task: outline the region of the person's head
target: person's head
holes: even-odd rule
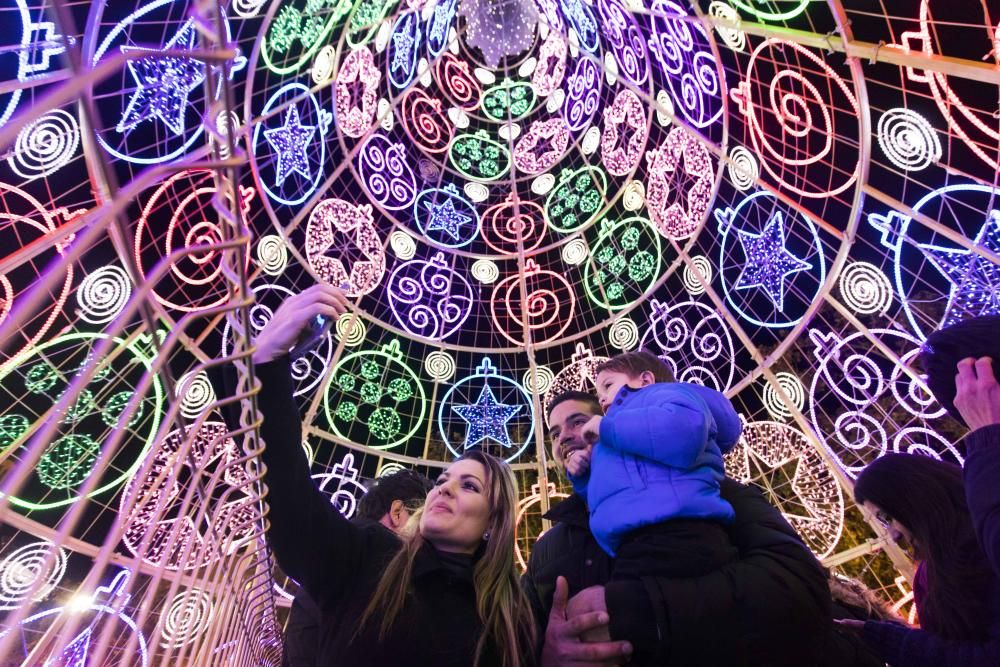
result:
[[[989,315],[965,320],[930,334],[922,347],[919,358],[920,364],[927,377],[927,386],[938,401],[956,419],[965,422],[955,408],[954,401],[956,393],[956,370],[958,362],[969,357],[977,358],[990,357],[994,360],[994,372],[1000,374],[1000,315]]]
[[[967,505],[960,467],[925,456],[889,453],[883,456],[865,468],[857,478],[854,489],[855,501],[880,522],[888,531],[892,539],[913,549],[914,555],[926,566],[927,593],[919,611],[924,627],[944,637],[956,639],[970,639],[982,634],[982,594],[992,577],[989,566],[978,544]]]
[[[581,428],[594,415],[603,415],[603,408],[594,396],[585,392],[573,390],[561,393],[552,399],[548,406],[548,419],[553,458],[561,465],[572,450],[585,449],[588,445],[582,437]]]
[[[358,503],[357,516],[380,523],[387,528],[396,532],[401,531],[412,514],[423,505],[425,497],[433,487],[433,483],[426,476],[411,470],[401,470],[378,478]]]
[[[659,382],[674,382],[673,375],[668,366],[653,353],[643,350],[639,350],[618,355],[598,365],[595,370],[596,378],[597,397],[601,406],[606,410],[622,387],[627,386],[633,389],[637,389]]]

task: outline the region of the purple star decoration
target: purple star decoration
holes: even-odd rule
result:
[[[306,149],[315,133],[316,126],[305,126],[301,125],[297,106],[293,105],[288,109],[283,127],[263,131],[265,138],[278,155],[275,186],[281,186],[290,173],[297,172],[307,179],[311,178],[311,173],[308,162],[308,155]]]
[[[452,409],[457,413],[468,423],[469,427],[464,447],[468,449],[486,439],[491,439],[508,448],[513,446],[507,430],[507,423],[520,412],[523,406],[515,406],[498,403],[491,389],[487,383],[483,388],[476,403],[469,405],[453,406]]]
[[[746,258],[746,263],[735,285],[735,289],[740,290],[761,287],[778,310],[783,312],[784,288],[785,278],[789,275],[812,268],[810,263],[801,260],[788,251],[785,246],[785,237],[783,216],[781,212],[774,212],[761,234],[754,234],[741,230],[737,230]]]

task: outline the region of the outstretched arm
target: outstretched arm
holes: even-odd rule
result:
[[[864,624],[863,636],[866,643],[891,665],[904,665],[908,667],[940,667],[945,666],[980,667],[994,667],[1000,663],[1000,639],[979,642],[969,641],[945,640],[926,631],[906,627],[898,623],[869,621]]]

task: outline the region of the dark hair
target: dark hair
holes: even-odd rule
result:
[[[967,505],[961,467],[925,456],[889,453],[883,456],[865,468],[857,478],[854,490],[855,500],[859,505],[866,501],[873,503],[911,532],[916,543],[914,548],[926,572],[927,590],[918,608],[922,628],[947,639],[970,640],[987,638],[985,598],[995,576],[978,543]]]
[[[582,402],[588,404],[593,410],[593,415],[603,415],[603,410],[599,402],[595,396],[586,392],[575,390],[570,390],[559,394],[550,401],[546,409],[546,417],[550,418],[553,410],[557,405],[570,400]]]
[[[605,371],[614,371],[624,373],[636,379],[643,372],[648,371],[652,374],[655,382],[675,382],[673,373],[664,361],[651,352],[644,350],[622,353],[598,365],[595,369],[595,374]]]
[[[1000,372],[1000,316],[993,315],[978,317],[962,321],[930,334],[923,347],[919,359],[922,367],[927,376],[928,387],[941,405],[946,408],[951,415],[964,423],[954,406],[956,391],[955,379],[958,361],[970,357],[991,357],[994,361],[994,372]]]
[[[411,506],[415,503],[422,502],[433,485],[432,481],[425,476],[412,470],[404,469],[376,479],[373,485],[361,499],[358,504],[357,516],[378,522],[384,515],[390,511],[393,501],[400,500],[406,505]]]

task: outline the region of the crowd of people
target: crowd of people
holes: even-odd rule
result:
[[[916,454],[886,454],[867,467],[856,480],[855,500],[917,563],[913,585],[920,628],[909,626],[886,609],[862,586],[825,570],[780,513],[755,489],[725,477],[722,456],[740,440],[741,423],[726,396],[701,386],[674,382],[664,362],[646,351],[621,354],[597,368],[597,395],[571,391],[554,398],[547,407],[552,453],[575,490],[544,516],[554,525],[536,541],[523,577],[513,561],[518,494],[509,466],[485,452],[471,448],[431,482],[410,471],[382,478],[361,502],[358,519],[347,521],[312,483],[286,355],[304,326],[318,314],[336,318],[348,308],[342,291],[319,285],[287,299],[258,337],[253,361],[259,378],[270,545],[281,568],[303,587],[289,620],[285,656],[288,665],[483,667],[611,665],[890,665],[894,667],[1000,665],[1000,392],[991,361],[1000,357],[1000,318],[970,319],[930,336],[920,357],[934,397],[972,431],[963,440],[965,468]]]

